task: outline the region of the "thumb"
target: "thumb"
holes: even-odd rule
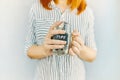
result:
[[[80,36],[80,34],[77,29],[75,29],[72,34],[74,36]]]

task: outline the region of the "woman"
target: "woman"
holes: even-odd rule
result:
[[[96,47],[94,37],[94,31],[93,26],[94,20],[92,12],[88,7],[85,0],[41,0],[37,0],[32,6],[29,17],[29,31],[26,39],[25,48],[25,52],[30,58],[39,60],[38,61],[38,63],[34,80],[85,80],[85,71],[83,61],[92,62],[96,57]],[[63,48],[66,43],[65,41],[51,39],[52,36],[56,34],[63,34],[66,32],[63,30],[54,30],[54,28],[59,26],[63,21],[64,21],[70,24],[71,26],[72,40],[71,44],[72,44],[67,55],[58,56],[53,54],[52,50],[55,49]]]

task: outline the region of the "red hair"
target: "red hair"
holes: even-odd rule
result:
[[[86,6],[86,1],[84,0],[67,0],[67,4],[72,6],[70,6],[70,9],[73,10],[77,8],[77,14],[79,14],[85,10]],[[40,0],[41,3],[44,8],[48,10],[53,10],[49,7],[49,3],[53,0]],[[58,4],[59,2],[59,0],[54,0],[55,4]]]

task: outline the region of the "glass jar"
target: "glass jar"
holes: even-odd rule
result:
[[[68,54],[69,49],[72,38],[71,40],[71,28],[70,24],[66,23],[68,22],[64,22],[62,23],[57,27],[54,29],[61,30],[65,30],[65,34],[57,34],[51,37],[51,39],[60,40],[66,41],[66,43],[64,47],[64,48],[57,49],[53,49],[53,54],[58,55],[64,55]]]

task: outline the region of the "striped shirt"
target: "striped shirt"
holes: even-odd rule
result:
[[[38,0],[35,2],[34,2],[30,10],[29,15],[28,32],[25,43],[25,54],[27,54],[27,50],[30,49],[28,48],[35,44],[39,46],[40,45],[43,43],[46,33],[47,34],[50,27],[54,22],[59,21],[65,21],[71,25],[71,33],[75,28],[76,30],[77,28],[81,35],[81,37],[84,41],[84,44],[89,47],[94,49],[97,50],[94,38],[94,26],[93,28],[94,23],[94,19],[93,14],[90,8],[88,7],[86,7],[85,11],[80,14],[81,15],[76,15],[76,10],[75,10],[71,12],[69,11],[71,10],[67,9],[62,13],[61,14],[61,10],[57,7],[53,1],[51,1],[51,5],[49,6],[53,9],[51,10],[47,10],[43,8],[41,4],[40,4]],[[64,55],[60,56],[54,55],[47,57],[43,59],[38,59],[37,67],[36,70],[34,80],[85,80],[85,73],[84,62],[76,55],[77,56],[72,56],[68,54],[69,55]]]

